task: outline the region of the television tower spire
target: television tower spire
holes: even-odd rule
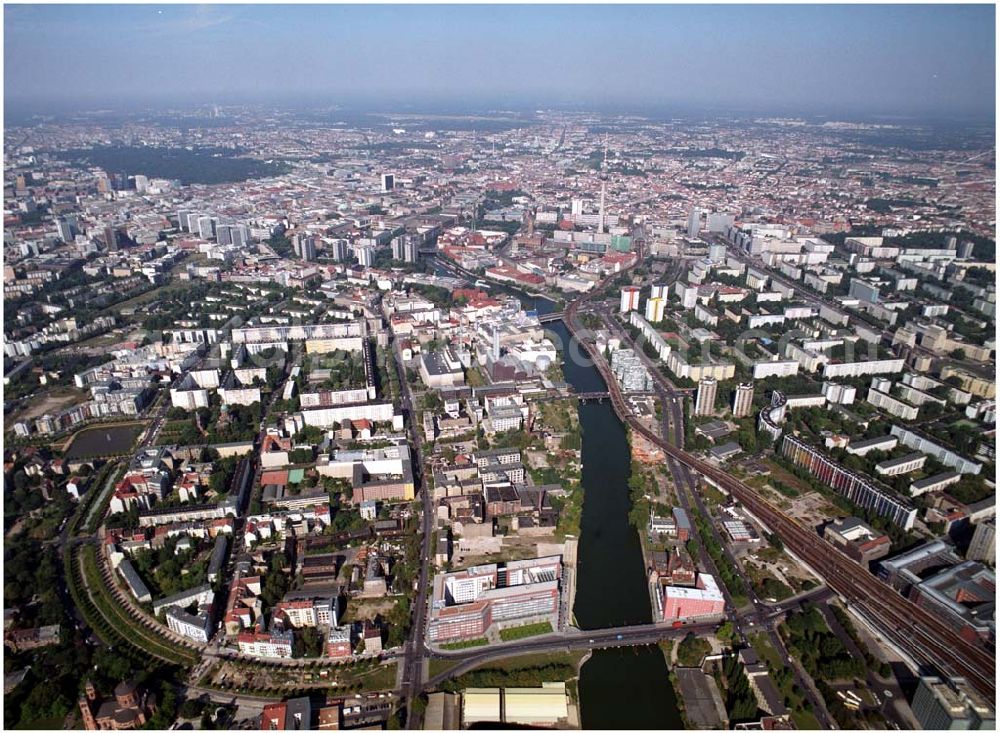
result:
[[[599,216],[599,233],[604,233],[605,229],[605,205],[606,197],[607,169],[608,143],[608,138],[606,133],[605,141],[604,158],[600,175],[601,182],[601,192]]]

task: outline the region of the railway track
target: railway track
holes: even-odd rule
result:
[[[920,607],[896,593],[848,558],[836,552],[814,532],[770,504],[742,482],[720,469],[694,456],[653,432],[638,421],[626,404],[614,376],[607,364],[593,345],[578,335],[576,317],[578,309],[591,296],[585,295],[567,305],[565,322],[571,334],[585,350],[607,384],[615,411],[629,427],[663,449],[666,455],[718,484],[740,502],[779,536],[785,545],[814,569],[833,590],[863,610],[885,634],[918,661],[931,664],[948,674],[965,677],[988,698],[994,699],[996,690],[995,657],[980,646],[968,641]],[[593,291],[601,291],[603,283]]]

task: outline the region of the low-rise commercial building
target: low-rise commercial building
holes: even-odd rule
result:
[[[725,606],[724,597],[713,576],[699,572],[695,588],[660,583],[660,603],[661,609],[660,618],[664,621],[671,621],[688,618],[711,616],[722,614]]]
[[[891,542],[887,536],[879,533],[856,516],[836,520],[825,527],[824,532],[824,538],[836,546],[847,555],[861,564],[867,564],[873,561],[886,556],[891,548]]]

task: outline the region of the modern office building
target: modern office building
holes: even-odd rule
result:
[[[911,708],[922,730],[960,730],[995,729],[995,713],[988,700],[963,678],[945,678],[934,676],[922,676],[914,696]]]
[[[698,384],[694,415],[697,416],[709,416],[713,414],[717,391],[718,383],[714,378],[704,378]]]
[[[531,622],[549,620],[554,631],[561,625],[561,594],[562,560],[560,555],[470,567],[463,571],[435,575],[428,635],[433,642],[445,642],[466,638],[481,638],[494,623],[506,627],[521,625]]]
[[[388,173],[383,173],[381,176],[381,188],[382,192],[388,192],[393,190],[395,185],[395,179],[394,174]]]

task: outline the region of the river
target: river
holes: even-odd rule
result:
[[[627,522],[630,505],[627,484],[630,471],[630,454],[625,430],[609,402],[581,404],[578,411],[583,431],[583,464],[582,481],[584,493],[577,585],[574,613],[581,630],[651,622],[652,615],[640,543],[635,529]],[[679,729],[683,726],[663,655],[656,645],[610,650],[597,650],[583,666],[579,683],[582,725],[586,729]],[[606,390],[601,375],[572,341],[565,324],[556,321],[547,327],[562,345],[565,378],[578,392]],[[544,314],[552,311],[552,302],[519,295],[525,306]]]

